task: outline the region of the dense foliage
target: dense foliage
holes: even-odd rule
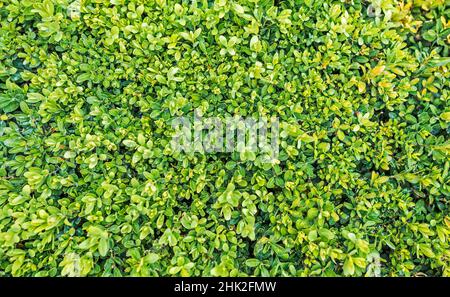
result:
[[[0,0],[0,276],[126,276],[199,275],[234,276],[379,275],[383,276],[450,275],[449,155],[450,151],[449,57],[450,7],[444,0],[292,0],[278,1],[256,0],[188,0],[176,2],[169,0]],[[271,165],[259,161],[260,156],[235,153],[175,153],[170,144],[173,131],[169,121],[176,116],[191,116],[197,107],[206,116],[274,116],[280,119],[281,139],[279,159]]]

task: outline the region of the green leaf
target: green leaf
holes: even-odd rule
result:
[[[354,263],[352,257],[348,256],[350,257],[347,257],[344,263],[343,268],[344,275],[349,276],[354,275],[355,271]]]
[[[28,93],[27,96],[28,99],[27,100],[28,103],[36,103],[41,101],[44,100],[45,97],[42,94],[38,93]]]
[[[160,256],[158,254],[154,253],[150,253],[145,256],[145,262],[149,264],[152,264],[157,262],[160,258]]]
[[[315,230],[311,230],[308,234],[308,240],[311,241],[315,241],[318,237],[317,231]]]
[[[441,67],[446,65],[450,63],[450,57],[441,57],[439,58],[435,58],[430,61],[430,66],[435,67]]]
[[[78,82],[76,83],[81,83],[90,79],[90,74],[88,73],[82,73],[84,74],[80,74],[77,78],[76,81]]]
[[[251,267],[255,267],[259,265],[260,261],[257,259],[253,258],[251,259],[247,259],[245,262],[246,266]]]
[[[107,238],[101,238],[98,245],[98,249],[100,256],[104,257],[105,256],[107,255],[109,248],[109,243]]]
[[[447,122],[450,122],[450,112],[445,112],[441,114],[440,117],[441,119]]]
[[[323,238],[327,240],[331,240],[335,238],[334,233],[327,229],[323,228],[322,227],[319,231],[319,235]]]
[[[131,148],[132,148],[136,147],[137,143],[132,140],[127,139],[123,141],[123,143],[126,147]]]

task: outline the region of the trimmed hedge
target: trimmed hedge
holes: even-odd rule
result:
[[[313,275],[380,276],[450,275],[449,155],[450,151],[449,61],[450,21],[448,0],[395,1],[391,0],[288,0],[284,1],[252,0],[181,1],[157,0],[0,0],[0,276],[166,276],[308,276]],[[263,164],[259,154],[175,152],[169,143],[174,133],[170,121],[177,116],[191,117],[197,108],[207,117],[246,116],[274,116],[280,118],[280,156],[273,164]]]

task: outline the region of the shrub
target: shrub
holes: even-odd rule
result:
[[[0,0],[0,276],[165,276],[306,276],[317,275],[374,276],[450,275],[449,158],[449,40],[450,26],[448,1],[440,0],[351,0],[244,0],[186,1],[155,0]],[[192,117],[196,109],[205,117],[278,117],[280,124],[280,154],[273,163],[264,163],[260,154],[183,152],[175,151],[171,145],[174,130],[170,122],[179,116]]]

